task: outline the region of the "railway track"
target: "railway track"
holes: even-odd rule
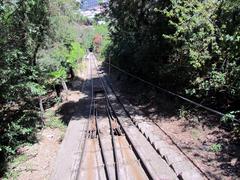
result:
[[[74,166],[76,173],[70,179],[109,179],[113,180],[124,179],[205,179],[198,172],[191,169],[189,171],[182,167],[183,163],[179,163],[182,159],[178,159],[174,166],[174,160],[170,161],[166,156],[162,156],[161,151],[168,151],[168,147],[160,142],[157,136],[148,136],[143,127],[133,119],[131,119],[127,111],[113,90],[104,77],[104,74],[99,71],[95,56],[91,54],[88,59],[89,75],[91,91],[90,96],[89,116],[87,122],[85,122],[82,140],[79,147],[80,149],[78,160]],[[175,152],[169,150],[170,154]],[[163,145],[159,149],[159,145]]]

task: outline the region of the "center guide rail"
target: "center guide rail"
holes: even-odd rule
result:
[[[135,157],[140,161],[140,164],[145,173],[147,179],[177,179],[177,176],[175,175],[173,170],[169,167],[167,165],[157,153],[151,146],[151,145],[137,129],[134,125],[130,123],[129,128],[125,124],[122,120],[123,119],[119,113],[115,111],[116,107],[116,105],[114,108],[114,102],[108,97],[112,95],[110,95],[109,90],[110,90],[104,79],[100,73],[99,73],[97,64],[96,63],[96,59],[94,56],[94,62],[98,77],[100,79],[103,90],[104,90],[106,101],[108,111],[113,113],[109,115],[110,118],[113,117],[117,120],[116,121],[121,128],[124,133],[124,134],[129,145],[134,153]],[[144,147],[144,143],[149,148],[142,147],[140,146],[143,145]],[[138,140],[142,141],[142,144],[140,143],[139,144]],[[122,109],[123,109],[122,105],[118,106]],[[130,121],[129,118],[128,118],[124,120]],[[118,173],[119,171],[119,167],[117,171]]]
[[[181,163],[180,166],[180,170],[173,168],[173,164],[168,164],[166,160],[159,153],[158,149],[156,149],[146,136],[139,128],[137,124],[130,118],[128,113],[124,106],[119,100],[115,93],[108,84],[103,75],[98,68],[97,61],[93,53],[88,54],[88,65],[89,69],[91,86],[89,94],[90,98],[89,117],[86,126],[85,136],[80,156],[79,166],[77,175],[74,179],[109,179],[113,180],[126,179],[132,180],[159,179],[175,180],[176,179],[193,179],[193,177],[197,177],[197,179],[203,179],[202,176],[192,175],[189,169],[190,176],[181,175]]]

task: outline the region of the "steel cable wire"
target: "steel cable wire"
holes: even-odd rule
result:
[[[209,107],[203,105],[187,98],[182,96],[178,94],[163,88],[150,82],[143,79],[124,70],[112,64],[107,63],[109,62],[104,62],[104,63],[109,65],[121,72],[126,74],[138,80],[155,88],[160,90],[165,93],[169,94],[185,101],[196,106],[206,110],[208,111],[216,114],[223,117],[227,115],[216,110]],[[233,118],[232,121],[239,123],[240,123],[240,120],[235,118]]]

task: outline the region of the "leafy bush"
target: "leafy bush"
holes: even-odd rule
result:
[[[227,0],[220,1],[210,0],[205,1],[197,0],[170,0],[156,1],[152,0],[148,1],[132,1],[128,0],[116,1],[111,0],[109,4],[108,14],[111,44],[106,55],[112,57],[112,62],[124,69],[156,84],[158,84],[167,89],[190,96],[194,99],[202,102],[206,105],[211,106],[224,112],[235,111],[239,110],[240,94],[240,77],[239,73],[240,65],[240,10],[239,1]],[[235,117],[239,117],[238,113]]]
[[[210,147],[210,151],[217,153],[221,151],[222,151],[222,145],[220,144],[212,144]]]
[[[102,25],[94,23],[93,27],[87,27],[82,29],[80,35],[81,33],[81,38],[82,46],[86,49],[87,49],[93,44],[93,40],[96,35],[100,35],[102,36],[102,40],[100,48],[100,54],[102,57],[104,53],[110,42],[109,35],[108,27],[107,24],[102,24]]]
[[[78,27],[81,20],[86,21],[79,14],[79,4],[74,0],[19,0],[17,1],[1,1],[0,5],[0,76],[1,80],[0,85],[0,115],[1,119],[0,124],[0,178],[7,167],[7,163],[12,157],[16,155],[16,151],[21,144],[35,141],[35,135],[40,125],[39,110],[39,103],[40,99],[52,90],[53,86],[64,80],[68,77],[70,69],[75,67],[79,60],[83,57],[84,53],[83,47],[78,41]]]

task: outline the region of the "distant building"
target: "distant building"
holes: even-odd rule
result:
[[[98,14],[102,12],[102,9],[100,5],[102,3],[106,3],[110,1],[108,0],[82,0],[81,2],[81,6],[80,10],[83,16],[85,16],[89,18],[89,19],[93,19],[94,18],[96,14]]]
[[[83,11],[87,11],[93,9],[94,9],[100,5],[98,4],[105,3],[109,2],[109,0],[82,0],[81,3],[82,1],[81,10]]]

